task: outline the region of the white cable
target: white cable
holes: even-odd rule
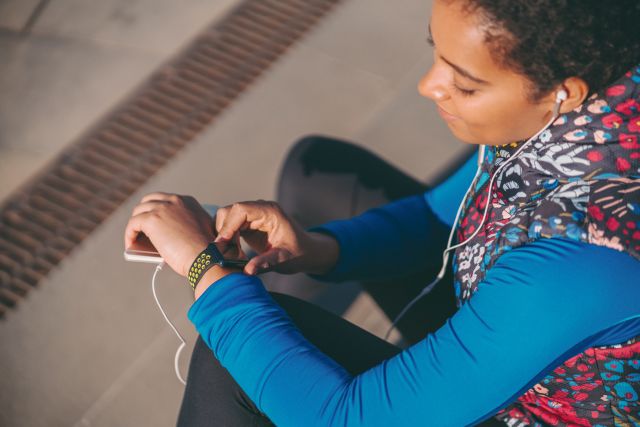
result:
[[[186,382],[181,375],[179,368],[179,359],[181,352],[186,345],[186,343],[183,337],[169,319],[162,307],[159,301],[156,291],[156,287],[155,283],[157,274],[161,271],[164,265],[164,262],[157,265],[152,278],[152,290],[155,301],[163,316],[166,321],[170,326],[173,330],[181,342],[176,352],[174,359],[174,367],[176,375],[179,381],[184,385],[186,385]]]
[[[491,200],[491,193],[494,179],[498,176],[500,171],[510,162],[516,159],[525,147],[551,126],[554,121],[558,118],[561,102],[566,99],[566,94],[564,99],[557,97],[552,117],[543,128],[521,145],[517,151],[499,166],[489,181],[488,194],[482,219],[473,234],[464,241],[453,246],[450,246],[452,242],[462,208],[471,190],[476,184],[477,180],[481,174],[482,169],[481,167],[484,160],[484,146],[480,146],[478,164],[478,168],[475,176],[471,184],[467,190],[458,208],[448,240],[446,249],[443,252],[443,264],[435,280],[430,283],[398,314],[385,334],[385,340],[388,340],[390,334],[400,320],[424,295],[428,294],[445,275],[450,251],[466,244],[475,237],[480,230],[486,218]]]

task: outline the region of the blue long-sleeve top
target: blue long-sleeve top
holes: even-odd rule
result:
[[[489,271],[474,295],[441,328],[413,346],[355,377],[305,339],[281,307],[271,298],[259,279],[235,272],[213,284],[192,306],[188,315],[209,347],[255,404],[278,426],[401,426],[420,425],[451,426],[473,425],[493,415],[543,378],[548,371],[589,347],[621,343],[640,334],[640,263],[627,254],[612,249],[562,238],[542,239],[504,253]],[[424,195],[412,197],[367,212],[356,218],[329,223],[320,228],[336,237],[340,246],[339,262],[329,276],[333,279],[382,276],[389,277],[420,268],[433,246],[444,247],[443,234],[451,225],[459,202],[473,177],[475,160],[471,159],[452,178]]]

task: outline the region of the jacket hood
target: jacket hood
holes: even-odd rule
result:
[[[532,142],[533,146],[526,156],[532,162],[536,161],[549,175],[559,179],[566,178],[600,179],[613,178],[640,178],[640,64],[600,93],[594,94],[576,109],[559,117],[553,125]],[[521,143],[517,143],[495,148],[495,167],[511,156]]]
[[[466,204],[458,226],[457,242],[465,241],[480,226],[480,231],[469,243],[456,250],[457,269],[456,275],[462,301],[469,298],[480,281],[503,252],[540,238],[567,238],[603,246],[626,252],[640,261],[640,66],[637,66],[600,93],[594,94],[578,108],[561,116],[545,131],[523,148],[519,155],[499,172],[495,179],[491,193],[491,200],[487,201],[488,183],[500,164],[513,155],[523,142],[488,148],[483,159],[482,171]],[[486,202],[490,203],[488,219],[480,224]]]

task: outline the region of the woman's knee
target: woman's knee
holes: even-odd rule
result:
[[[353,177],[348,177],[343,174],[336,174],[333,169],[347,147],[354,147],[350,143],[318,135],[311,135],[300,139],[292,147],[287,155],[280,173],[277,189],[277,201],[286,213],[305,227],[325,222],[334,219],[349,216],[351,212],[351,192],[353,188]]]
[[[302,189],[298,184],[303,181],[311,175],[316,167],[326,163],[326,159],[335,158],[334,154],[339,147],[344,146],[351,146],[351,143],[320,135],[307,135],[296,141],[289,150],[286,155],[279,175],[277,195],[280,202],[290,196],[293,191]]]
[[[306,153],[313,147],[321,146],[328,141],[332,141],[332,139],[326,136],[312,134],[304,136],[299,139],[291,146],[286,155],[282,170],[282,174],[288,173],[287,166],[294,164],[300,164]]]
[[[226,375],[226,371],[215,357],[211,349],[205,343],[201,336],[199,336],[195,344],[191,358],[189,376],[190,376],[189,380],[194,380],[204,378],[211,378],[218,375]],[[206,375],[202,374],[206,371]]]
[[[273,425],[258,409],[229,373],[220,363],[201,337],[198,337],[191,360],[187,383],[177,426],[249,425],[271,426]]]

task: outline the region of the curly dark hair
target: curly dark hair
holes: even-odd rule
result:
[[[531,99],[538,100],[567,78],[580,76],[589,86],[591,94],[604,88],[640,62],[640,0],[464,0],[466,12],[478,12],[486,35],[485,40],[498,63],[524,76],[532,83]]]

